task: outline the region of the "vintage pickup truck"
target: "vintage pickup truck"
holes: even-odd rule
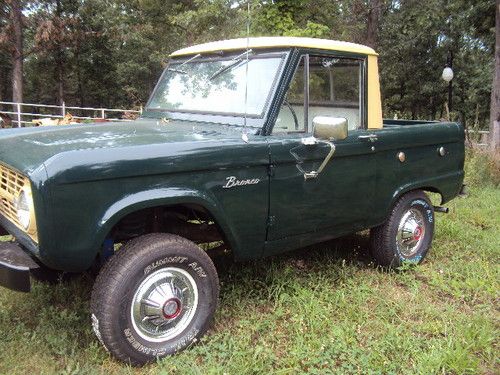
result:
[[[0,245],[0,284],[18,291],[29,291],[31,270],[78,272],[99,269],[91,297],[91,321],[98,339],[116,358],[137,365],[180,351],[204,335],[215,312],[219,293],[218,276],[211,257],[224,251],[236,261],[265,257],[370,228],[372,257],[382,266],[397,267],[405,262],[420,263],[428,252],[433,237],[435,209],[425,192],[439,193],[443,204],[461,193],[464,171],[464,128],[458,123],[382,119],[377,54],[369,47],[350,43],[318,39],[277,37],[236,39],[193,46],[174,52],[139,120],[128,122],[0,130],[0,232],[11,234],[17,241]]]

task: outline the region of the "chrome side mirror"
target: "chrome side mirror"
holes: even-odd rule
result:
[[[342,140],[346,138],[348,134],[348,123],[347,119],[342,117],[321,116],[317,116],[313,118],[313,136],[318,139],[330,141],[331,140]]]
[[[302,139],[302,144],[307,145],[314,145],[321,141],[329,145],[330,146],[330,150],[328,154],[317,170],[315,170],[308,172],[304,171],[300,166],[297,166],[304,176],[304,180],[315,179],[321,173],[332,157],[335,151],[335,145],[331,142],[334,140],[342,140],[346,138],[348,134],[348,122],[346,118],[341,118],[326,116],[317,116],[313,118],[313,135],[314,136]]]

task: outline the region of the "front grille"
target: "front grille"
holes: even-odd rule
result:
[[[28,181],[26,177],[0,164],[0,214],[2,214],[15,224],[22,229],[17,217],[17,211],[15,207],[15,197],[19,194],[23,187]]]

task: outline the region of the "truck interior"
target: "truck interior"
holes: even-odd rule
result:
[[[341,117],[347,119],[349,131],[360,128],[362,93],[362,76],[363,63],[361,59],[352,59],[348,58],[309,56],[309,72],[308,87],[306,83],[307,71],[305,67],[306,58],[302,57],[291,83],[287,94],[277,119],[274,132],[304,132],[306,129],[311,130],[314,117],[319,116]],[[306,120],[304,111],[308,102],[308,112]],[[307,120],[307,128],[303,127]],[[308,98],[305,96],[308,89]]]

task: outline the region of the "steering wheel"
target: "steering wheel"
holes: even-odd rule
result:
[[[288,101],[286,100],[288,99],[284,99],[283,104],[289,108],[292,114],[294,122],[295,128],[295,130],[299,130],[299,125],[297,116],[295,111]]]

